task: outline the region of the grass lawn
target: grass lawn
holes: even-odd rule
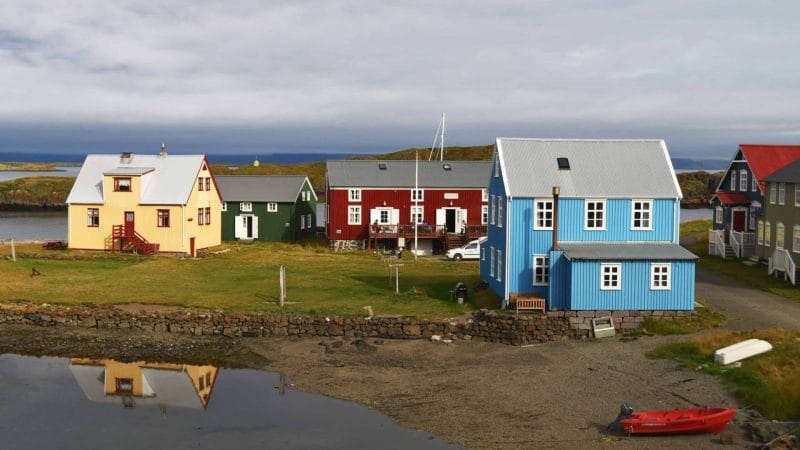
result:
[[[680,236],[684,236],[695,233],[699,232],[703,232],[707,233],[712,227],[712,221],[707,219],[700,219],[680,223]]]
[[[735,333],[728,331],[719,331],[695,337],[685,342],[667,344],[657,347],[647,355],[651,358],[666,358],[678,360],[686,366],[720,377],[722,383],[747,405],[751,405],[769,418],[783,420],[800,420],[800,332],[786,329],[770,329],[743,333]],[[722,366],[713,362],[713,351],[748,338],[759,338],[769,342],[775,347],[772,351],[742,361],[741,367]]]
[[[454,262],[434,257],[421,258],[417,261],[407,257],[400,260],[400,295],[394,294],[394,283],[390,288],[387,268],[380,255],[368,252],[334,253],[324,247],[312,245],[307,246],[273,243],[235,244],[224,244],[218,250],[228,251],[195,259],[179,259],[171,257],[134,257],[97,253],[76,259],[17,258],[16,263],[6,259],[0,260],[0,301],[23,301],[37,303],[73,304],[94,303],[98,304],[141,303],[218,309],[232,311],[278,312],[279,266],[285,264],[287,275],[287,301],[298,303],[285,306],[285,313],[353,316],[366,314],[362,307],[371,305],[375,314],[398,314],[423,318],[453,317],[477,308],[499,306],[496,296],[487,289],[476,293],[472,288],[480,281],[477,262]],[[464,281],[469,288],[469,303],[462,306],[451,300],[449,292],[458,281]],[[53,251],[49,254],[75,255],[69,251]],[[31,277],[33,266],[42,276]],[[9,254],[6,243],[1,254]],[[21,254],[26,250],[23,246],[16,251]]]

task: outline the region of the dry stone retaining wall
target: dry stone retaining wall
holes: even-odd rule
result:
[[[134,313],[113,307],[99,306],[68,307],[45,305],[40,306],[14,304],[0,306],[0,323],[111,329],[128,329],[151,332],[250,337],[269,336],[346,337],[401,339],[429,338],[434,335],[451,338],[517,345],[522,345],[560,340],[585,339],[591,337],[591,318],[612,315],[617,331],[638,328],[646,316],[660,317],[666,319],[693,314],[689,312],[661,311],[553,311],[542,314],[523,315],[519,319],[506,313],[498,313],[482,310],[474,313],[470,319],[461,321],[431,320],[391,317],[353,318],[332,317],[326,318],[300,316],[211,312],[207,313],[182,311],[167,313],[142,312]]]

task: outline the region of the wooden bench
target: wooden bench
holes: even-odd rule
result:
[[[545,300],[540,298],[517,298],[515,302],[516,317],[518,318],[520,311],[541,311],[543,314],[545,311]]]

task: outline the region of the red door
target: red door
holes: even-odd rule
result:
[[[124,214],[124,228],[126,236],[133,236],[135,228],[134,227],[134,212],[130,211],[126,211]]]
[[[195,237],[190,237],[190,255],[191,257],[195,257]]]
[[[740,232],[745,232],[745,219],[746,215],[745,211],[733,211],[733,220],[732,225],[733,231]]]

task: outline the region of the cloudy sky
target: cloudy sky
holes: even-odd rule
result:
[[[431,145],[442,111],[448,114],[448,145],[488,144],[497,136],[666,138],[674,156],[730,156],[738,142],[800,143],[800,1],[758,1],[522,1],[518,2],[424,1],[177,1],[161,2],[10,0],[0,3],[0,151],[76,152],[155,151],[162,140],[176,151],[247,153],[310,151],[365,152]]]

